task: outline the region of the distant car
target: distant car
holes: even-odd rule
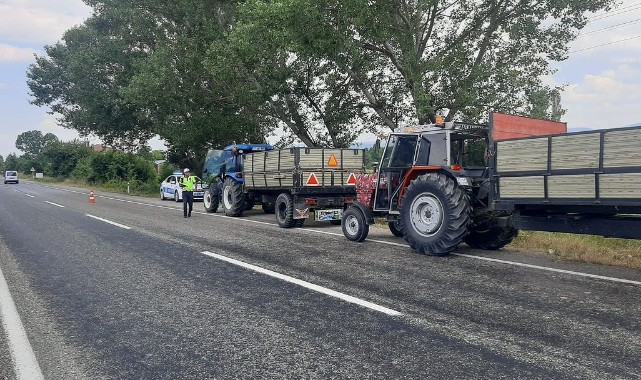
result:
[[[14,183],[19,184],[18,173],[17,171],[6,171],[4,175],[4,184],[10,183]]]
[[[179,179],[183,177],[183,173],[174,173],[166,178],[160,185],[160,199],[163,200],[168,199],[172,199],[177,202],[182,202],[182,190],[179,185]],[[203,200],[204,192],[202,189],[202,182],[200,178],[196,177],[198,180],[194,194],[194,200]]]

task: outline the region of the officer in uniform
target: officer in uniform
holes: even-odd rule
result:
[[[179,184],[182,189],[183,208],[184,214],[184,218],[190,217],[193,207],[193,192],[195,189],[197,178],[196,176],[192,176],[188,168],[185,168],[183,172],[185,174],[179,179]]]

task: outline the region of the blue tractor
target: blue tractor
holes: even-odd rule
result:
[[[207,183],[203,203],[206,211],[211,213],[216,212],[221,204],[226,215],[235,217],[242,215],[245,210],[252,209],[259,200],[255,199],[249,194],[245,193],[243,187],[244,181],[243,168],[244,156],[252,153],[273,150],[273,146],[266,144],[238,144],[228,146],[221,150],[209,150],[204,165],[202,177]],[[262,202],[262,206],[265,213],[274,213],[274,204]]]

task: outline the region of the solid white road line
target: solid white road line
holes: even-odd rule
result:
[[[58,204],[53,202],[47,201],[44,202],[61,208],[63,208],[66,206],[60,205]]]
[[[327,295],[377,311],[384,313],[391,316],[398,316],[402,314],[395,310],[384,307],[355,297],[339,292],[317,285],[282,274],[234,259],[206,251],[202,254],[236,265],[270,276],[295,284],[320,293]]]
[[[603,280],[636,285],[641,285],[641,281],[637,281],[618,278],[598,275],[588,273],[564,270],[555,268],[528,264],[479,256],[458,253],[454,252],[452,255],[471,259],[489,261],[502,264],[524,267],[535,269],[572,275]],[[123,202],[159,208],[178,210],[178,208],[164,206],[160,206],[147,203],[133,201],[104,196],[102,198]],[[406,244],[398,243],[381,240],[371,239],[368,238],[364,241],[406,248],[410,247]],[[298,231],[304,231],[335,236],[343,236],[343,234],[306,228],[299,228]],[[246,219],[232,218],[235,220],[257,224],[277,226],[277,224],[260,221]],[[227,216],[194,211],[195,213],[223,218],[227,218]],[[85,194],[81,192],[61,188],[51,187],[55,189],[69,192]]]
[[[34,353],[27,336],[12,298],[7,283],[0,268],[0,314],[5,331],[7,336],[9,348],[14,366],[17,380],[39,380],[44,378]]]
[[[114,222],[106,219],[89,214],[86,214],[88,217],[108,223],[121,228],[129,230],[131,227]]]
[[[641,285],[641,281],[637,281],[618,278],[611,277],[579,272],[560,269],[541,266],[523,263],[514,262],[503,260],[491,258],[458,253],[450,253],[453,255],[487,261],[518,266],[535,269],[545,270],[559,273],[568,274],[579,276],[610,281],[637,285]]]

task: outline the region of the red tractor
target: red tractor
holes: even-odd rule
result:
[[[363,241],[369,233],[369,225],[374,224],[374,217],[385,217],[392,232],[395,236],[403,236],[412,248],[422,253],[432,255],[444,255],[452,251],[463,241],[474,248],[488,249],[498,249],[511,242],[518,232],[511,223],[511,212],[491,210],[488,206],[490,190],[490,177],[486,163],[488,159],[489,126],[451,122],[417,127],[400,133],[393,133],[389,136],[379,167],[369,191],[366,182],[361,178],[359,189],[361,197],[345,210],[342,219],[342,229],[345,236],[351,241]]]

